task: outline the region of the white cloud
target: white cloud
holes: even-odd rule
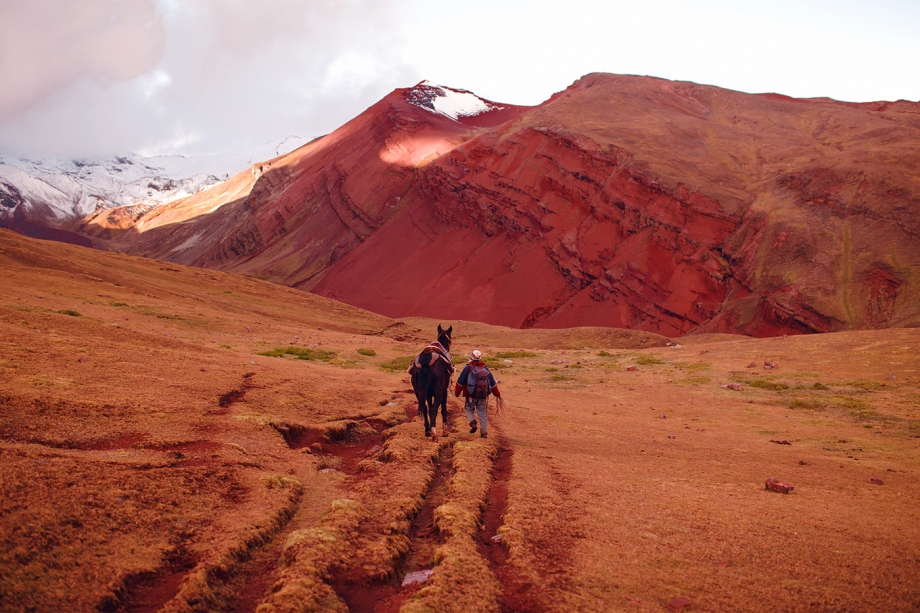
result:
[[[847,100],[920,99],[920,78],[912,68],[920,63],[920,3],[903,0],[877,0],[870,7],[854,0],[777,0],[770,2],[643,0],[334,0],[71,0],[56,3],[27,0],[0,0],[0,148],[10,151],[88,154],[169,148],[204,153],[242,147],[293,134],[315,136],[335,129],[397,87],[408,87],[423,79],[472,92],[500,103],[537,104],[588,72],[644,74],[709,84],[750,92],[773,91],[795,96],[828,96]]]

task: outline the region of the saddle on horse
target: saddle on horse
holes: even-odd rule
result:
[[[450,353],[439,342],[435,341],[430,344],[418,354],[413,362],[407,371],[412,374],[414,370],[422,368],[420,360],[424,354],[433,354],[427,365],[430,367],[439,359],[444,361],[447,365],[450,373],[453,374],[455,370]]]

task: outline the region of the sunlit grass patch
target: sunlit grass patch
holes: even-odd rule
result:
[[[708,362],[695,362],[683,366],[687,371],[694,372],[711,369],[713,366],[713,364]]]
[[[575,380],[575,377],[570,376],[566,375],[554,375],[549,378],[553,381],[571,381]]]
[[[327,350],[290,346],[292,347],[281,347],[268,351],[258,353],[261,355],[271,357],[279,357],[289,355],[301,360],[330,361],[336,356],[336,352]]]
[[[376,352],[372,349],[370,349],[360,348],[356,350],[358,354],[365,356],[371,357],[376,356]]]
[[[415,359],[416,355],[411,355],[407,356],[401,356],[390,360],[379,365],[381,369],[393,372],[401,371],[405,371]]]
[[[637,365],[658,365],[665,364],[665,362],[653,356],[647,355],[640,355],[634,360]]]

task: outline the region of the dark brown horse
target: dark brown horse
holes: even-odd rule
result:
[[[440,406],[445,434],[449,426],[448,422],[447,401],[448,388],[454,371],[449,352],[451,342],[452,326],[445,330],[439,325],[437,342],[431,344],[423,350],[410,370],[412,385],[419,404],[418,413],[424,417],[425,435],[437,437],[436,421],[438,409]]]

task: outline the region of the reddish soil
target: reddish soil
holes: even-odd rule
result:
[[[103,607],[102,611],[108,611],[130,613],[156,613],[165,604],[177,594],[181,583],[187,574],[195,565],[196,561],[187,555],[171,562],[155,574],[143,576],[126,581],[123,591],[125,595],[122,601],[112,608]]]

